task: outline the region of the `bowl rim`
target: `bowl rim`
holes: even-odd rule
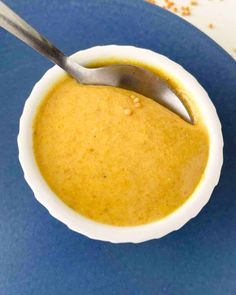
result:
[[[72,230],[93,239],[118,243],[132,242],[137,243],[153,239],[160,238],[180,228],[199,213],[209,200],[214,188],[218,183],[223,162],[223,139],[220,122],[214,106],[207,93],[194,77],[181,66],[175,62],[160,54],[149,50],[132,46],[118,45],[106,45],[104,46],[98,46],[79,51],[72,55],[72,58],[80,62],[81,65],[85,65],[89,62],[96,61],[99,57],[108,58],[116,57],[137,60],[155,67],[160,67],[184,84],[186,88],[197,100],[196,102],[203,116],[210,138],[209,157],[202,180],[193,193],[185,203],[171,214],[160,220],[147,224],[135,226],[116,226],[103,224],[87,218],[74,211],[61,201],[49,187],[39,171],[34,155],[32,141],[32,125],[36,109],[47,92],[65,73],[62,69],[57,66],[50,68],[34,86],[30,95],[26,101],[24,107],[20,120],[19,127],[19,132],[17,140],[19,153],[19,160],[23,170],[25,180],[31,188],[35,197],[49,212],[54,217],[66,225]]]

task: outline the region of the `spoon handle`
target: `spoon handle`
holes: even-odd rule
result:
[[[44,37],[33,28],[25,21],[13,11],[5,4],[0,0],[0,26],[37,51],[43,55],[62,68],[79,81],[81,71],[81,76],[82,78],[84,68],[73,61],[69,58]]]

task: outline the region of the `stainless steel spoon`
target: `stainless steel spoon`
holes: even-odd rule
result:
[[[179,115],[187,121],[192,123],[193,121],[191,116],[187,109],[182,102],[172,90],[168,86],[166,82],[152,72],[137,66],[129,65],[114,65],[91,69],[83,67],[76,62],[71,58],[66,56],[51,43],[28,24],[5,4],[0,0],[0,26],[33,48],[59,66],[63,69],[78,81],[83,84],[106,85],[115,86],[131,90],[149,97],[168,108]]]

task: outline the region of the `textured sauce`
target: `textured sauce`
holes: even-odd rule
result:
[[[162,219],[180,207],[192,194],[203,176],[208,158],[209,144],[208,132],[200,115],[196,115],[197,120],[194,125],[188,123],[164,107],[150,99],[134,92],[118,88],[106,86],[86,86],[80,84],[68,76],[64,76],[48,93],[42,102],[35,117],[33,128],[33,138],[35,157],[42,175],[50,187],[63,202],[82,215],[99,222],[118,226],[139,225]],[[197,114],[198,110],[194,109],[192,114]]]

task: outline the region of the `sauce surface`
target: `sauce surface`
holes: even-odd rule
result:
[[[118,88],[106,86],[91,86],[79,84],[70,77],[66,76],[55,85],[46,96],[38,109],[34,122],[34,131],[33,138],[35,157],[42,175],[50,187],[63,202],[76,211],[85,216],[98,222],[120,226],[139,225],[158,220],[168,215],[181,206],[191,195],[203,176],[208,157],[209,143],[207,129],[200,118],[195,125],[189,124],[167,109],[152,100],[134,92]]]

